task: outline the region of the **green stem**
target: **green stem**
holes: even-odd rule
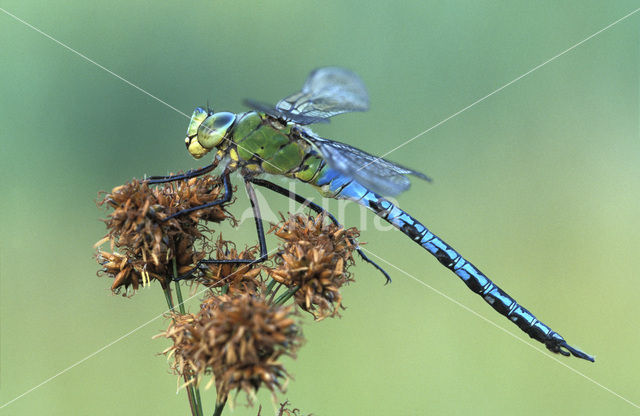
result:
[[[226,403],[226,399],[224,402],[220,403],[216,403],[216,406],[213,416],[221,416],[223,409]]]
[[[276,299],[276,300],[272,303],[276,305],[281,305],[285,303],[287,301],[296,293],[299,288],[298,286],[288,290]]]
[[[174,283],[176,287],[176,295],[178,298],[178,308],[180,311],[180,313],[184,315],[186,313],[184,309],[184,300],[182,297],[182,290],[180,290],[180,281],[176,281],[172,283]],[[177,274],[176,262],[177,261],[173,260],[173,274],[175,277],[178,273]]]
[[[187,386],[187,392],[191,409],[194,416],[203,416],[203,413],[199,387],[193,383],[192,383]],[[180,283],[178,280],[174,280],[175,288],[178,301],[178,308],[181,314],[186,314]],[[175,279],[178,277],[176,260],[175,257],[172,261],[173,275]],[[186,375],[184,375],[185,382],[190,382],[193,377]],[[172,311],[175,308],[171,307]]]
[[[276,280],[274,279],[272,279],[269,283],[266,288],[265,295],[265,297],[268,296],[275,285],[276,284]]]
[[[192,385],[187,386],[187,392],[192,416],[201,416],[201,413],[198,412],[198,408],[196,404]],[[165,298],[168,306],[171,311],[175,313],[175,307],[171,293],[171,289],[169,285],[164,289]],[[185,382],[189,382],[189,377],[186,375],[184,375]]]
[[[193,416],[200,416],[201,414],[198,410],[194,396],[192,385],[188,385],[190,386],[187,386],[187,392],[189,400],[190,407],[192,415]],[[185,376],[184,375],[185,380],[185,382],[188,377],[185,375]]]
[[[167,304],[171,311],[174,311],[173,299],[172,299],[170,286],[167,286],[164,290],[164,292]]]
[[[199,388],[198,386],[194,386],[195,399],[196,403],[196,409],[198,413],[198,416],[203,416],[202,403]]]
[[[273,300],[275,296],[279,290],[282,285],[283,284],[279,283],[278,284],[275,289],[271,295],[270,299],[269,299],[268,303],[273,303]]]

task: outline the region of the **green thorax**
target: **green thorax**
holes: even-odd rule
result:
[[[233,169],[242,168],[245,172],[254,174],[265,173],[282,175],[308,182],[312,182],[320,176],[326,165],[318,152],[311,143],[304,139],[304,132],[292,124],[284,125],[269,116],[256,112],[249,112],[237,115],[237,119],[227,136],[230,140],[226,141],[225,145],[219,147],[218,156],[229,156],[231,160],[229,167]]]

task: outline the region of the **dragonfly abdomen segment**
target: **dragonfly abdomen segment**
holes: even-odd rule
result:
[[[444,266],[453,272],[475,293],[479,295],[498,312],[509,319],[532,338],[545,344],[547,348],[553,352],[565,355],[572,354],[577,357],[593,361],[592,357],[568,345],[562,336],[540,321],[530,312],[501,289],[470,262],[465,259],[456,251],[444,241],[432,233],[421,223],[386,199],[375,193],[368,190],[357,182],[344,177],[331,177],[327,175],[330,180],[325,185],[335,192],[334,197],[350,199],[370,209],[379,216],[397,228],[410,238],[429,252]]]

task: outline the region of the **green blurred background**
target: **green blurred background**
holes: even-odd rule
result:
[[[640,154],[638,98],[640,12],[613,27],[388,156],[434,177],[434,184],[414,182],[412,190],[399,198],[401,205],[446,240],[571,343],[598,357],[596,363],[559,357],[560,363],[488,306],[429,255],[396,231],[375,231],[370,217],[361,238],[366,248],[514,334],[525,344],[389,266],[394,282],[386,287],[380,274],[361,262],[354,269],[357,282],[344,291],[344,318],[304,325],[307,344],[287,367],[294,376],[285,397],[306,414],[343,415],[493,414],[506,411],[515,414],[635,414],[639,409],[577,373],[572,368],[635,403],[640,403],[640,290]],[[0,6],[186,113],[208,101],[216,110],[241,111],[245,96],[272,102],[298,89],[311,68],[336,64],[356,71],[368,86],[372,103],[370,112],[340,116],[315,131],[378,154],[383,154],[640,6],[637,1],[444,2],[246,1],[3,1]],[[92,245],[104,235],[103,211],[95,207],[96,193],[145,174],[160,174],[204,165],[191,159],[183,146],[186,118],[0,11],[0,127],[2,179],[0,260],[1,282],[0,406],[156,317],[167,308],[158,286],[142,290],[130,299],[110,295],[109,280],[97,277]],[[150,338],[167,326],[165,319],[157,319],[1,410],[10,415],[189,414],[184,390],[176,396],[176,381],[160,353],[168,343]],[[255,241],[251,221],[236,230],[224,229],[224,236],[242,244]],[[346,225],[360,225],[360,210],[353,204],[347,207]],[[260,394],[264,414],[273,414],[269,395]],[[234,415],[255,415],[240,399]],[[273,194],[274,210],[288,208],[283,198]],[[243,212],[247,200],[242,194],[232,211]],[[203,393],[210,412],[214,393]],[[297,186],[298,191],[314,197],[314,190]]]

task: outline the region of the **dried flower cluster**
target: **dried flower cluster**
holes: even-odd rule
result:
[[[294,215],[272,228],[272,232],[284,241],[281,251],[275,255],[276,268],[269,270],[270,277],[290,288],[299,288],[295,294],[295,301],[302,309],[311,313],[318,319],[337,315],[340,308],[342,298],[339,290],[341,286],[353,280],[347,270],[353,263],[352,251],[356,248],[352,242],[359,234],[355,228],[345,229],[332,223],[326,223],[324,215],[319,215],[315,218],[303,215]]]
[[[259,277],[260,273],[263,267],[260,263],[224,263],[218,264],[212,263],[207,265],[195,280],[205,286],[212,288],[221,288],[226,286],[228,293],[256,293],[259,287],[263,287],[263,283]],[[220,260],[229,259],[256,260],[259,249],[257,246],[249,247],[239,253],[234,243],[230,241],[226,241],[219,237],[215,244],[213,254],[215,259]]]
[[[179,275],[188,272],[203,258],[207,255],[207,238],[204,233],[209,230],[201,222],[206,221],[220,222],[226,219],[234,220],[225,210],[225,205],[220,205],[195,211],[165,220],[179,211],[202,205],[220,198],[223,193],[223,187],[220,179],[209,176],[201,176],[184,181],[174,182],[151,188],[145,183],[136,180],[115,188],[100,201],[99,205],[107,204],[113,210],[106,222],[108,233],[97,245],[110,241],[111,252],[98,251],[98,261],[104,266],[100,273],[115,278],[111,288],[116,294],[121,288],[137,290],[141,284],[156,279],[165,287],[168,282],[168,277],[173,275],[172,263],[175,258]],[[114,251],[117,247],[122,253]],[[196,247],[196,240],[201,244]]]
[[[231,295],[214,296],[207,299],[198,314],[174,315],[174,320],[162,336],[172,339],[174,344],[164,352],[174,356],[174,369],[179,374],[195,375],[196,384],[200,382],[205,373],[213,374],[210,384],[215,381],[218,396],[217,403],[224,403],[231,391],[238,390],[246,391],[250,401],[258,388],[264,386],[274,393],[278,390],[282,391],[288,375],[279,360],[282,355],[294,356],[302,339],[291,312],[292,308],[270,304],[264,298],[250,294],[240,294],[235,296]]]
[[[279,360],[284,356],[294,357],[303,339],[293,316],[296,307],[313,314],[316,319],[337,316],[342,305],[341,286],[353,280],[347,270],[353,263],[354,240],[360,235],[355,228],[345,229],[327,221],[325,216],[292,215],[273,226],[270,232],[283,241],[278,250],[264,263],[257,263],[260,251],[258,246],[238,250],[232,241],[226,241],[220,236],[213,242],[206,222],[237,221],[225,210],[228,203],[188,212],[184,211],[220,199],[225,191],[220,178],[207,175],[153,187],[136,180],[115,188],[97,203],[113,209],[105,221],[109,233],[96,245],[110,242],[110,251],[99,251],[97,257],[103,269],[98,273],[114,279],[111,289],[117,293],[124,288],[126,294],[153,280],[160,281],[172,311],[174,306],[169,283],[178,275],[204,287],[208,295],[197,314],[172,312],[169,328],[158,336],[171,339],[174,344],[163,352],[173,358],[172,369],[184,379],[193,413],[200,400],[196,388],[206,375],[211,375],[208,385],[215,384],[217,392],[216,416],[220,414],[229,395],[235,391],[246,391],[250,404],[260,386],[265,387],[273,393],[284,390],[289,375]],[[280,415],[300,415],[299,410],[287,408],[286,401],[280,408]],[[209,260],[245,260],[245,263],[219,263],[204,261]],[[292,295],[294,300],[293,306],[283,306]],[[176,282],[176,290],[180,299],[180,282]]]

